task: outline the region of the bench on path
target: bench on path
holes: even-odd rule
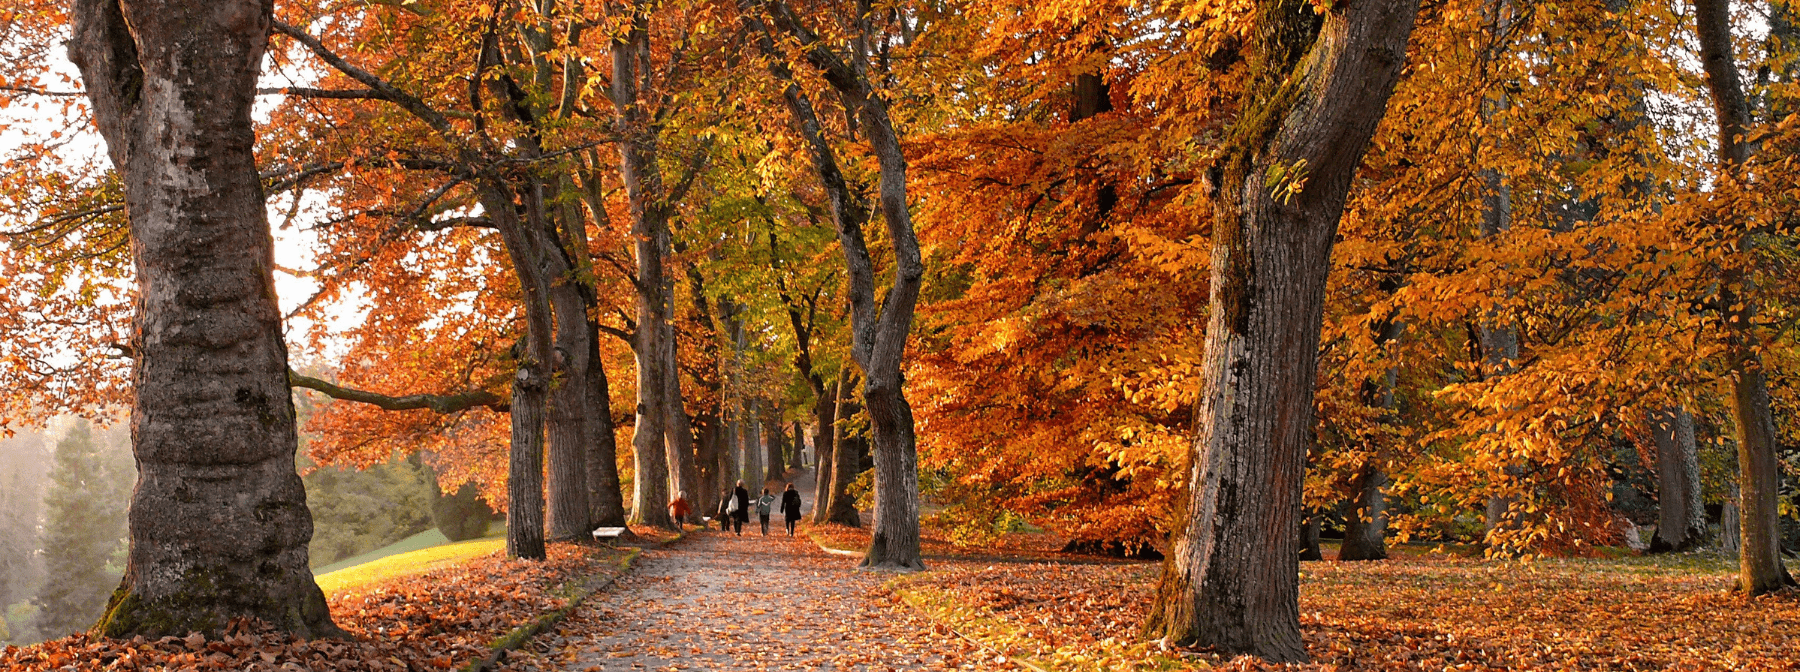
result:
[[[600,527],[593,530],[592,535],[596,542],[607,540],[617,540],[629,529],[625,527]]]

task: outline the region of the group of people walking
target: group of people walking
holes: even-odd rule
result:
[[[802,501],[793,484],[788,484],[779,499],[765,487],[760,497],[753,500],[743,481],[739,480],[734,489],[721,492],[719,507],[713,519],[719,523],[722,531],[732,531],[741,537],[743,526],[749,522],[750,512],[753,506],[760,521],[761,532],[765,537],[769,534],[771,514],[777,503],[785,521],[785,529],[788,536],[793,536],[801,514]],[[669,505],[670,511],[677,524],[693,511],[684,493],[679,493]]]

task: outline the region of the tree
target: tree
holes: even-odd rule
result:
[[[878,55],[869,51],[884,41],[875,33],[890,26],[869,3],[859,3],[848,23],[855,26],[847,62],[784,2],[744,2],[744,19],[784,88],[783,95],[796,126],[800,128],[817,178],[825,189],[847,269],[852,339],[851,354],[864,375],[863,396],[875,443],[875,517],[870,546],[862,561],[862,567],[906,570],[923,568],[919,541],[917,440],[911,407],[906,398],[901,367],[924,271],[907,195],[906,160],[886,93],[868,79]],[[799,91],[785,65],[775,58],[769,23],[799,44],[802,56],[844,101],[868,139],[878,167],[878,205],[893,252],[892,277],[885,299],[878,304],[875,295],[875,269],[863,228],[869,209],[850,193],[833,150],[825,138],[812,106]],[[769,24],[751,13],[752,9],[767,13]]]
[[[1311,426],[1316,352],[1332,244],[1350,184],[1402,68],[1418,4],[1410,0],[1356,2],[1324,8],[1297,0],[1267,0],[1257,3],[1255,37],[1247,47],[1250,84],[1222,156],[1211,170],[1215,202],[1211,297],[1198,432],[1193,447],[1184,525],[1174,541],[1146,630],[1172,644],[1209,646],[1283,662],[1307,659],[1299,632],[1296,539],[1307,439]]]
[[[126,4],[113,0],[76,0],[69,57],[79,67],[98,127],[124,188],[139,289],[131,348],[134,354],[133,445],[140,471],[130,510],[131,550],[124,578],[97,628],[107,636],[162,636],[197,631],[217,633],[234,617],[253,616],[301,636],[339,635],[308,567],[306,546],[313,528],[294,463],[297,440],[280,318],[273,285],[270,235],[254,156],[251,111],[272,21],[271,5],[251,1]]]
[[[133,473],[129,461],[112,458],[107,446],[97,444],[86,421],[76,423],[55,447],[49,488],[45,500],[45,520],[42,545],[47,576],[34,601],[41,610],[36,625],[39,632],[53,637],[86,629],[93,624],[108,600],[108,582],[118,580],[117,570],[109,572],[109,562],[124,540],[127,502]]]
[[[1655,467],[1658,487],[1658,526],[1649,545],[1649,552],[1682,552],[1703,546],[1711,539],[1704,504],[1692,414],[1680,406],[1672,406],[1645,414],[1656,451]]]
[[[1758,247],[1752,233],[1746,229],[1736,247],[1739,258],[1723,260],[1718,299],[1723,307],[1728,337],[1729,399],[1739,462],[1740,567],[1737,589],[1753,596],[1797,585],[1781,562],[1777,501],[1781,470],[1776,456],[1779,445],[1767,385],[1767,374],[1757,332],[1756,290],[1752,274],[1746,268]],[[1735,61],[1731,28],[1731,12],[1728,0],[1695,0],[1693,4],[1701,59],[1717,125],[1716,159],[1721,179],[1732,187],[1750,180],[1743,169],[1755,153],[1751,130],[1750,112]]]

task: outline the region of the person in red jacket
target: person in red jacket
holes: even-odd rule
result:
[[[685,495],[685,491],[681,491],[668,505],[672,519],[673,518],[679,532],[685,531],[683,526],[685,519],[692,513],[692,508]]]

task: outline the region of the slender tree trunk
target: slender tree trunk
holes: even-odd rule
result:
[[[814,411],[818,428],[814,441],[815,457],[815,484],[813,508],[813,522],[822,524],[829,521],[830,501],[834,468],[836,463],[835,448],[838,444],[836,439],[838,434],[836,410],[841,378],[829,386],[829,394],[816,400]]]
[[[1319,516],[1315,515],[1304,516],[1299,532],[1299,561],[1323,561],[1321,546],[1321,522]]]
[[[1745,258],[1728,260],[1720,277],[1720,304],[1726,306],[1730,400],[1739,460],[1739,521],[1741,541],[1738,589],[1753,596],[1796,585],[1780,560],[1778,499],[1779,467],[1776,455],[1778,444],[1755,323],[1757,311],[1754,281],[1746,267],[1755,263],[1756,241],[1746,232],[1735,251]],[[1743,181],[1742,169],[1755,150],[1746,134],[1750,126],[1749,109],[1733,55],[1730,6],[1728,0],[1694,0],[1702,66],[1713,101],[1718,130],[1718,159],[1724,180]]]
[[[273,247],[253,153],[252,106],[272,20],[271,4],[239,0],[122,3],[117,0],[75,0],[68,57],[79,67],[98,126],[124,187],[138,290],[132,337],[134,355],[132,437],[139,472],[130,507],[128,568],[96,630],[113,637],[182,635],[194,630],[217,635],[233,617],[254,617],[302,637],[341,636],[307,567],[312,521],[294,465],[297,440],[273,270]]]
[[[799,471],[805,468],[804,452],[806,448],[806,439],[804,427],[801,421],[797,419],[792,422],[794,441],[788,462],[788,469],[795,471]]]
[[[559,541],[585,538],[593,528],[588,460],[595,439],[591,436],[589,395],[591,386],[586,378],[591,367],[587,361],[592,348],[586,341],[592,337],[579,287],[566,277],[563,282],[553,286],[550,292],[556,318],[556,348],[562,359],[557,366],[558,375],[548,392],[549,441],[547,538]]]
[[[1378,439],[1375,449],[1358,478],[1358,491],[1354,500],[1348,503],[1345,512],[1345,536],[1337,559],[1341,561],[1381,560],[1388,557],[1385,545],[1385,528],[1388,518],[1384,489],[1390,480],[1382,467],[1381,447],[1388,441],[1385,435]],[[1383,426],[1394,424],[1398,367],[1390,366],[1385,372],[1379,386],[1367,380],[1363,388],[1364,404],[1380,410],[1380,422]],[[1404,325],[1389,318],[1376,325],[1375,341],[1378,348],[1385,347],[1399,338]]]
[[[743,467],[741,478],[754,496],[763,487],[765,471],[763,460],[765,453],[762,445],[761,424],[756,412],[757,399],[746,397],[741,400],[739,407],[740,418],[742,463]]]
[[[832,475],[828,491],[827,505],[826,522],[861,527],[861,519],[853,497],[848,494],[849,486],[862,470],[860,445],[864,439],[847,435],[843,421],[861,411],[852,398],[854,387],[847,371],[840,375],[837,386],[836,417],[840,420],[833,425],[834,441]]]
[[[1721,511],[1719,545],[1721,553],[1731,558],[1740,555],[1742,539],[1740,526],[1741,516],[1738,505],[1741,495],[1737,483],[1731,482]]]
[[[769,482],[782,482],[786,479],[782,454],[787,440],[783,434],[778,411],[773,402],[767,399],[761,399],[759,405],[765,437],[765,479]]]
[[[694,422],[697,434],[696,451],[697,470],[699,474],[698,492],[692,493],[691,499],[698,511],[698,516],[711,516],[716,512],[720,493],[725,486],[722,480],[725,474],[721,470],[720,442],[721,428],[717,414],[703,413],[696,416]]]
[[[1314,4],[1303,0],[1259,1],[1249,94],[1226,153],[1212,169],[1217,186],[1212,256],[1211,305],[1204,360],[1205,379],[1183,517],[1147,625],[1147,632],[1172,644],[1212,647],[1227,653],[1248,653],[1274,661],[1302,661],[1308,657],[1298,628],[1297,539],[1307,439],[1312,422],[1316,354],[1331,247],[1353,177],[1401,69],[1418,6],[1417,0],[1364,0],[1334,4],[1319,21]],[[1306,170],[1303,183],[1283,180],[1300,168]]]
[[[684,495],[691,504],[700,487],[699,473],[693,429],[690,417],[685,410],[676,351],[678,347],[672,321],[665,323],[665,351],[668,355],[664,371],[667,377],[664,388],[667,395],[665,415],[667,419],[667,432],[666,443],[669,459],[671,486],[673,490]],[[695,506],[687,522],[698,522],[702,512]]]
[[[1645,414],[1657,452],[1656,462],[1659,508],[1658,527],[1649,545],[1650,553],[1681,552],[1704,546],[1710,538],[1704,505],[1692,415],[1680,406],[1672,406]]]
[[[622,181],[628,193],[637,266],[637,325],[638,405],[633,440],[635,467],[632,521],[667,529],[675,526],[668,513],[670,465],[665,444],[668,428],[667,364],[673,359],[667,341],[669,308],[666,295],[664,262],[670,243],[664,190],[658,164],[658,133],[639,96],[650,75],[637,67],[650,59],[647,8],[633,5],[628,33],[612,43],[613,78],[611,91],[617,112]]]

